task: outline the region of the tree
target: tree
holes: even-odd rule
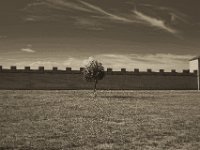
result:
[[[105,75],[104,68],[102,64],[103,63],[101,63],[96,60],[92,60],[90,61],[89,61],[87,65],[84,67],[83,72],[84,79],[89,82],[94,82],[94,94],[96,93],[96,89],[98,81],[103,79]]]

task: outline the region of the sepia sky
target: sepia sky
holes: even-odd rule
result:
[[[132,70],[137,67],[143,70],[150,68],[157,70],[162,68],[168,70],[175,69],[180,70],[188,68],[188,59],[200,54],[200,0],[0,0],[0,64],[6,67],[12,65],[16,65],[20,68],[30,65],[33,69],[39,66],[45,66],[45,68],[50,68],[56,66],[62,69],[68,66],[77,69],[83,66],[89,57],[93,57],[102,62],[105,67],[111,67],[117,70],[124,67],[128,70]]]

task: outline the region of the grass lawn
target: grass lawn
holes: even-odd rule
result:
[[[48,149],[91,150],[95,149],[99,150],[108,149],[121,150],[125,149],[158,150],[167,149],[196,150],[200,150],[200,92],[192,91],[98,91],[97,98],[93,99],[91,95],[92,91],[0,91],[0,149]]]

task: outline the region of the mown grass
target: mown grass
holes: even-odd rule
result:
[[[80,150],[107,149],[139,149],[143,150],[148,149],[154,150],[167,149],[196,150],[200,149],[200,93],[193,91],[98,91],[98,96],[94,99],[91,94],[91,91],[0,91],[0,149],[60,149]]]

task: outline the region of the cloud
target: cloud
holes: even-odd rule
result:
[[[148,16],[136,10],[135,10],[133,11],[137,18],[152,26],[156,27],[171,33],[174,34],[178,33],[177,32],[176,30],[171,28],[164,24],[166,23],[162,20],[159,20],[159,19]]]
[[[113,70],[120,70],[121,68],[125,68],[129,71],[133,71],[135,69],[133,68],[138,68],[142,71],[145,71],[150,68],[154,71],[158,71],[160,69],[164,69],[167,71],[171,71],[171,69],[175,69],[178,71],[182,71],[182,69],[187,69],[189,68],[188,61],[190,59],[194,57],[195,56],[189,55],[165,54],[166,53],[158,53],[156,54],[101,54],[88,57],[90,58],[84,57],[70,57],[62,60],[54,58],[50,58],[44,59],[40,58],[34,59],[30,58],[20,62],[14,62],[19,60],[8,61],[7,65],[17,65],[19,69],[20,68],[24,68],[24,66],[31,66],[31,68],[38,68],[38,66],[43,66],[47,69],[51,69],[53,67],[57,67],[64,70],[66,67],[70,67],[74,70],[79,70],[80,67],[84,67],[90,61],[94,59],[96,59],[100,62],[102,63],[105,68],[113,68]]]
[[[32,22],[49,20],[52,21],[62,20],[62,21],[68,17],[70,16],[68,15],[61,15],[60,12],[61,11],[63,12],[79,11],[89,13],[93,12],[92,10],[87,8],[82,4],[81,5],[78,1],[74,1],[56,0],[38,0],[28,4],[22,11],[26,12],[27,15],[23,18],[26,21]],[[55,11],[53,14],[52,11]],[[55,12],[58,11],[59,11],[59,12]]]
[[[77,10],[87,12],[92,12],[91,10],[86,8],[75,1],[73,2],[62,0],[37,0],[39,1],[28,4],[26,8],[25,9],[25,10],[30,11],[30,8],[36,8],[40,6],[48,6],[46,7],[51,8],[66,11],[64,10],[69,10],[69,9],[73,10]]]
[[[165,31],[173,34],[177,36],[178,31],[168,26],[164,20],[158,19],[147,15],[143,13],[136,10],[132,11],[130,9],[129,13],[128,13],[121,15],[115,14],[104,9],[94,4],[81,0],[72,1],[58,0],[48,0],[44,1],[40,0],[38,1],[28,5],[27,7],[29,11],[33,8],[32,10],[34,13],[30,15],[29,15],[24,19],[27,21],[40,21],[45,20],[56,21],[56,19],[62,21],[69,17],[73,19],[74,19],[74,24],[75,24],[77,28],[81,28],[89,30],[102,30],[108,25],[106,21],[101,19],[108,19],[113,22],[123,23],[130,24],[140,23],[148,25],[152,27],[155,27]],[[44,10],[44,8],[43,7],[39,7],[40,5],[45,6],[50,9],[58,9],[64,11],[74,10],[83,12],[85,14],[76,16],[78,15],[75,13],[71,13],[68,15],[61,17],[61,15],[59,16],[52,15],[51,12],[46,14],[47,10],[41,13],[40,12]],[[166,12],[171,18],[171,19],[169,23],[176,23],[176,20],[179,20],[184,21],[184,18],[180,16],[181,14],[182,13],[177,13],[166,8]],[[157,7],[152,6],[153,9],[159,9],[159,12],[163,10],[159,7],[155,6]],[[150,7],[152,5],[146,5]],[[40,9],[42,8],[43,10]],[[38,14],[39,11],[39,15]]]
[[[168,13],[171,17],[171,21],[172,23],[177,21],[177,20],[182,22],[183,23],[190,24],[188,20],[188,16],[187,15],[183,13],[178,11],[179,10],[175,10],[171,8],[165,7],[157,7],[159,6],[155,7],[154,5],[154,8],[162,11],[166,12],[167,15]]]
[[[129,23],[135,22],[133,20],[123,17],[110,13],[97,6],[91,4],[83,1],[80,1],[80,2],[89,8],[101,14],[108,16],[110,19],[124,22]]]
[[[83,64],[85,60],[85,58],[80,59],[75,57],[71,57],[67,58],[65,60],[61,60],[52,58],[41,59],[39,58],[35,59],[29,58],[31,59],[27,59],[23,61],[16,62],[14,63],[14,61],[7,63],[6,67],[7,66],[15,65],[19,68],[24,68],[24,66],[29,66],[34,69],[36,69],[40,66],[44,66],[46,70],[47,69],[52,69],[52,67],[58,67],[60,69],[65,70],[66,67],[72,67],[74,69],[78,69],[79,71],[79,68],[84,66]]]
[[[48,17],[38,16],[28,15],[30,16],[25,17],[24,20],[30,22],[36,22],[44,20],[48,18],[49,19]]]
[[[190,24],[188,20],[188,16],[185,14],[177,10],[167,7],[163,7],[149,4],[140,4],[141,6],[150,7],[154,10],[158,10],[165,13],[166,14],[168,14],[171,18],[170,22],[171,21],[173,24],[175,21],[175,24],[177,20],[187,24]]]
[[[189,24],[189,22],[183,17],[179,15],[172,12],[169,12],[169,14],[171,17],[171,22],[174,23],[174,22],[177,23],[175,22],[180,21],[184,23]]]
[[[55,66],[59,66],[59,63],[54,61],[44,61],[40,60],[32,63],[30,63],[28,64],[32,67],[44,66],[48,68],[51,67]],[[22,62],[21,64],[23,64]]]
[[[24,52],[31,53],[35,53],[36,51],[30,48],[22,48],[21,51]]]
[[[103,28],[104,26],[103,24],[96,20],[91,19],[87,18],[75,17],[74,16],[75,22],[76,27],[80,28],[89,29],[87,30],[92,30],[101,31],[105,29]]]
[[[47,0],[48,3],[49,1],[49,3],[54,5],[52,6],[56,6],[60,8],[66,7],[72,9],[83,11],[87,12],[91,12],[91,10],[83,7],[76,3],[62,0]]]
[[[179,71],[181,71],[183,69],[188,69],[188,60],[194,56],[190,55],[183,55],[167,54],[163,54],[159,53],[157,54],[131,54],[127,55],[115,54],[104,54],[96,56],[94,57],[96,58],[102,62],[107,67],[111,67],[115,70],[119,70],[121,68],[127,68],[127,70],[133,70],[134,68],[138,68],[141,70],[145,70],[149,68],[155,70],[153,71],[157,71],[160,69],[164,69],[168,71],[169,71],[172,69],[176,69]]]

